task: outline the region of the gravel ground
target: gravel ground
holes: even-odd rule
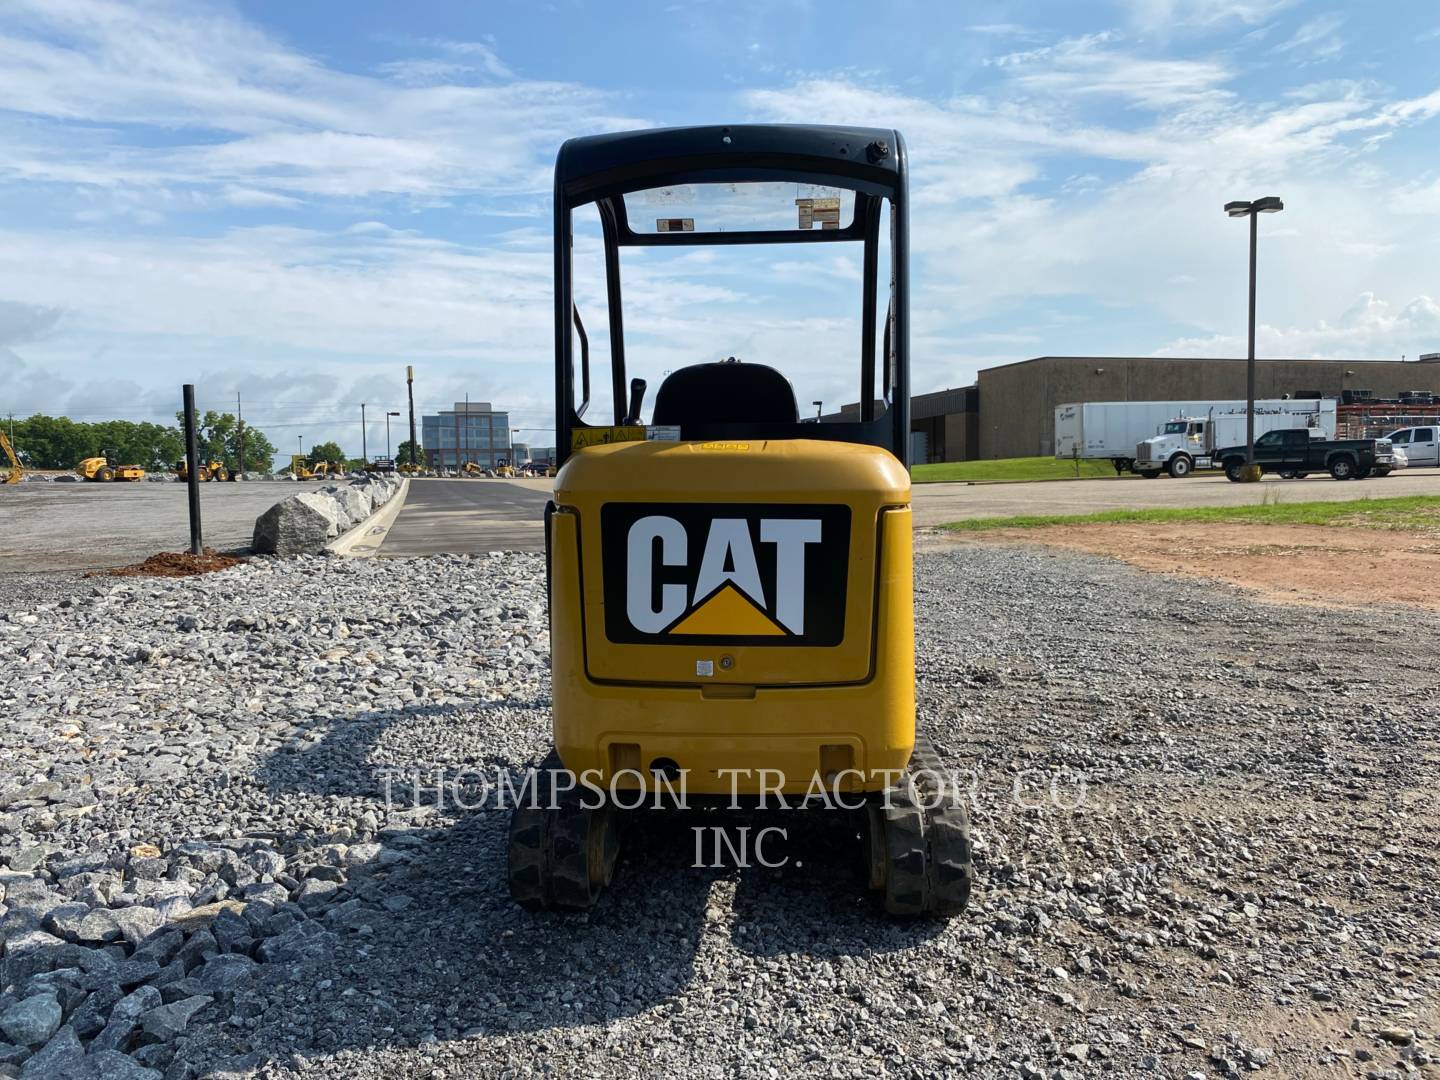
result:
[[[860,895],[846,821],[825,812],[784,815],[791,864],[778,870],[693,869],[692,812],[633,832],[612,889],[589,916],[535,915],[513,907],[504,886],[505,815],[385,799],[387,769],[417,769],[442,777],[533,762],[547,743],[548,699],[542,565],[533,555],[348,562],[330,558],[263,560],[201,579],[73,581],[73,600],[0,610],[0,933],[0,1076],[194,1077],[769,1076],[1025,1077],[1433,1074],[1440,926],[1433,847],[1437,745],[1432,613],[1369,613],[1264,605],[1228,588],[1146,574],[1101,558],[1035,549],[962,546],[917,555],[921,723],[956,768],[973,769],[978,884],[970,911],[949,923],[890,923]]]

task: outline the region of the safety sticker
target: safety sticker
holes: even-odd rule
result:
[[[628,426],[596,427],[583,427],[572,429],[571,449],[577,450],[586,447],[619,442],[642,441],[646,440],[646,429],[641,426]]]

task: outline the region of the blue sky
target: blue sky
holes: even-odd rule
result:
[[[173,414],[181,381],[196,381],[202,406],[245,398],[247,416],[285,450],[299,433],[359,451],[359,401],[375,415],[403,406],[403,365],[414,362],[422,407],[470,397],[508,405],[529,442],[545,444],[550,418],[549,176],[556,146],[570,135],[661,124],[763,121],[858,123],[902,129],[912,160],[915,385],[921,390],[968,383],[978,368],[1042,354],[1242,355],[1244,346],[1244,225],[1222,217],[1225,200],[1280,193],[1288,209],[1262,222],[1260,354],[1392,358],[1440,349],[1440,8],[1428,0],[1365,5],[1304,0],[1114,0],[1108,3],[460,3],[111,3],[106,0],[8,0],[0,9],[0,412],[163,418]],[[627,319],[643,374],[730,354],[775,363],[794,377],[801,400],[854,400],[854,265],[822,246],[814,257],[768,252],[627,262]],[[592,283],[582,283],[581,303],[602,303]],[[383,425],[371,422],[370,451],[383,444]]]

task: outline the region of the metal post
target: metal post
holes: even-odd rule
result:
[[[237,427],[238,449],[238,462],[239,472],[243,475],[245,468],[245,451],[243,417],[240,395],[237,391]]]
[[[368,452],[366,440],[366,426],[365,415],[366,403],[361,403],[362,417],[362,469],[368,462]]]
[[[1254,443],[1254,420],[1256,389],[1256,361],[1255,352],[1256,324],[1256,285],[1258,214],[1252,209],[1249,215],[1250,232],[1249,277],[1248,355],[1247,366],[1247,419],[1246,423],[1247,465],[1255,465]]]
[[[465,398],[465,413],[463,423],[460,434],[461,436],[460,440],[462,448],[462,462],[468,462],[468,449],[469,411],[469,395],[467,390]]]
[[[407,389],[409,404],[410,463],[413,468],[416,464],[416,433],[413,394],[413,366],[407,366]]]
[[[187,468],[187,480],[190,534],[190,552],[197,556],[203,554],[203,544],[199,487],[199,465],[195,426],[194,384],[183,384],[182,391]]]

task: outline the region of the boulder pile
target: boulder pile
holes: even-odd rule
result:
[[[283,499],[257,518],[252,539],[252,547],[256,553],[281,555],[317,553],[323,550],[327,542],[361,523],[397,493],[403,481],[396,477],[367,476],[340,484],[330,484]]]

